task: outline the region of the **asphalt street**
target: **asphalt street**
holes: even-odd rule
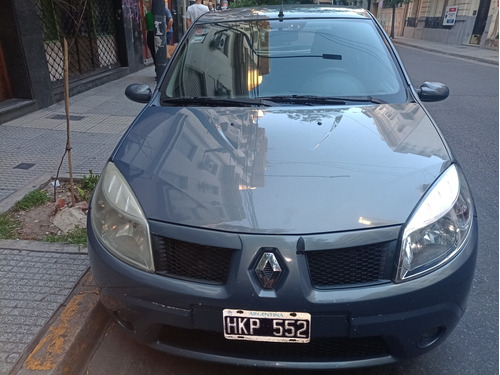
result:
[[[482,63],[476,60],[466,60],[450,55],[439,54],[396,44],[398,50],[415,87],[426,81],[442,81],[449,85],[452,95],[443,102],[431,103],[427,106],[431,114],[437,122],[466,173],[475,197],[480,224],[480,240],[477,270],[467,312],[457,328],[447,340],[433,351],[419,358],[401,364],[361,370],[334,372],[338,374],[363,375],[377,375],[494,374],[498,373],[498,72],[498,66]],[[93,375],[116,371],[126,374],[151,373],[219,375],[223,374],[260,375],[282,374],[283,370],[267,370],[252,368],[243,368],[202,363],[189,359],[175,357],[157,352],[136,343],[116,324],[110,323],[100,344],[83,372]],[[288,372],[293,374],[305,372]]]
[[[440,128],[465,173],[473,193],[477,210],[479,223],[479,250],[473,287],[470,296],[468,309],[459,325],[448,340],[435,351],[425,356],[425,360],[417,362],[417,366],[425,373],[431,374],[428,368],[441,369],[438,373],[471,374],[498,374],[498,310],[498,295],[499,267],[498,263],[499,215],[498,207],[499,179],[498,173],[499,155],[499,74],[498,67],[435,53],[429,53],[395,44],[415,87],[425,80],[446,82],[450,89],[450,97],[445,101],[425,104],[428,110]]]

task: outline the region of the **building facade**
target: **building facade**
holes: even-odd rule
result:
[[[401,4],[397,7],[394,27],[395,31],[395,37],[401,36],[451,44],[466,45],[476,45],[482,48],[491,48],[498,49],[498,25],[499,0],[414,0],[407,4]],[[391,30],[392,20],[392,8],[383,8],[383,0],[371,0],[371,10],[384,27],[387,32]]]
[[[4,0],[0,14],[0,124],[25,114],[51,105],[63,99],[64,93],[64,40],[68,47],[69,83],[71,96],[143,68],[150,55],[146,42],[146,29],[144,23],[144,8],[151,0]],[[396,8],[395,35],[453,44],[470,44],[485,48],[498,48],[498,18],[499,0],[415,0]],[[323,3],[354,6],[370,9],[389,34],[392,23],[392,9],[383,7],[383,0],[311,0],[319,4]],[[174,19],[174,43],[181,38],[185,30],[185,10],[190,0],[171,0],[168,4]]]
[[[136,71],[144,67],[146,49],[142,34],[143,10],[143,0],[7,0],[3,5],[0,14],[0,124],[38,109],[44,108],[64,98],[64,45],[66,40],[67,47],[69,84],[70,95],[76,94]]]

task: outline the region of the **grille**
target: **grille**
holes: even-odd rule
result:
[[[119,65],[116,40],[115,19],[112,0],[90,0],[86,1],[76,0],[36,0],[38,15],[41,22],[45,53],[51,80],[54,84],[63,79],[64,69],[64,60],[63,41],[65,37],[68,43],[69,67],[69,78],[78,78],[79,76],[114,67]]]
[[[161,331],[159,341],[165,345],[192,350],[209,354],[260,360],[287,361],[299,362],[306,361],[321,361],[325,362],[357,360],[381,357],[389,355],[388,349],[384,341],[379,337],[357,338],[317,338],[306,344],[300,344],[242,341],[225,339],[222,333],[216,333],[197,330],[184,329],[168,326],[164,326]]]
[[[226,282],[233,252],[232,249],[202,245],[173,239],[156,235],[152,235],[152,241],[154,258],[156,273],[171,277],[191,280],[215,284],[223,284]]]
[[[392,262],[395,246],[395,241],[356,247],[306,252],[312,286],[322,288],[348,286],[356,284],[376,283],[386,281],[390,279],[392,268]]]

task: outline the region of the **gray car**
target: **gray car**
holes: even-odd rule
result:
[[[103,305],[125,330],[150,347],[180,356],[230,364],[282,368],[322,369],[364,367],[385,364],[418,356],[436,347],[451,333],[465,311],[473,277],[477,248],[477,218],[470,192],[461,169],[422,103],[447,98],[448,87],[431,81],[414,90],[390,40],[370,13],[364,10],[317,6],[246,8],[202,15],[184,35],[155,90],[137,84],[127,87],[127,97],[147,104],[116,147],[101,175],[88,215],[89,256]]]

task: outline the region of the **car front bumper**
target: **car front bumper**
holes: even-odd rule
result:
[[[122,262],[108,252],[96,238],[89,222],[88,229],[88,247],[92,270],[101,292],[101,301],[117,322],[139,341],[156,349],[180,356],[228,364],[282,368],[316,369],[365,367],[391,363],[423,354],[443,341],[456,326],[464,312],[468,295],[473,279],[477,247],[477,220],[463,250],[451,261],[439,269],[423,277],[399,284],[389,282],[372,285],[347,288],[323,289],[313,288],[308,280],[307,271],[295,248],[299,236],[236,236],[241,243],[241,250],[231,266],[231,273],[225,285],[215,285],[184,280],[144,272]],[[224,338],[222,312],[225,308],[261,311],[307,312],[311,314],[311,342],[306,344],[292,343],[277,343],[229,340]],[[287,267],[287,276],[276,290],[263,290],[253,275],[251,265],[262,243],[280,250]],[[398,238],[399,228],[367,231],[367,238],[384,237]],[[207,231],[191,229],[189,234],[201,239]],[[364,241],[362,234],[354,241]],[[318,243],[326,240],[324,235]]]

